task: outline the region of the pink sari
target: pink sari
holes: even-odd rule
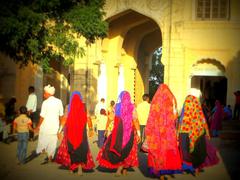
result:
[[[114,124],[113,129],[111,133],[108,137],[104,145],[100,150],[97,157],[97,161],[99,162],[99,166],[107,168],[112,169],[118,168],[119,166],[128,167],[137,167],[139,163],[137,153],[137,144],[136,133],[134,129],[133,122],[133,118],[134,106],[131,102],[130,93],[124,90],[120,95],[117,103],[115,109],[115,113]]]
[[[219,100],[216,100],[215,105],[215,111],[213,115],[212,116],[211,122],[210,125],[210,129],[211,131],[216,130],[220,130],[222,126],[221,125],[224,115],[223,106],[222,108],[221,104]]]

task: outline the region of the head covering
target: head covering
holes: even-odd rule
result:
[[[82,96],[80,92],[79,91],[75,91],[73,92],[72,93],[72,94],[70,98],[70,101],[68,102],[70,102],[68,106],[68,112],[70,112],[72,99],[75,94],[79,96],[82,101]]]
[[[199,99],[201,96],[201,91],[198,89],[194,88],[190,88],[188,95],[190,95],[194,96]]]
[[[132,130],[132,126],[133,114],[134,106],[131,102],[131,98],[129,92],[125,91],[122,91],[119,96],[118,101],[118,102],[116,105],[115,110],[116,114],[114,114],[122,120],[123,128],[123,138],[122,147],[124,147],[127,143],[129,141]]]
[[[177,145],[176,127],[177,115],[176,111],[177,103],[175,97],[169,88],[166,84],[161,84],[157,90],[153,98],[151,103],[149,115],[145,130],[146,136],[146,140],[149,154],[153,157],[154,161],[151,162],[154,164],[148,164],[153,167],[157,170],[168,170],[172,168],[173,170],[181,168],[180,156]],[[172,162],[171,160],[169,152],[171,152],[176,156]]]
[[[53,86],[49,85],[48,85],[44,87],[44,91],[50,94],[50,95],[54,95],[55,93],[55,88]]]
[[[201,105],[199,100],[196,96],[190,95],[188,95],[185,100],[181,114],[179,122],[179,133],[188,133],[188,134],[190,141],[190,152],[193,152],[195,143],[198,138],[205,133],[209,136],[208,126],[207,125],[206,120],[203,113]]]
[[[66,125],[67,136],[67,140],[72,144],[73,148],[74,149],[78,148],[82,141],[84,128],[86,126],[87,120],[87,116],[84,105],[82,101],[80,92],[75,91],[74,93],[73,91],[71,98],[70,97],[69,110]]]

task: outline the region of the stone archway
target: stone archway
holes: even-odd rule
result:
[[[225,70],[226,72],[224,65],[219,61],[215,59],[207,58],[208,59],[204,59],[198,60],[194,65],[193,63],[192,70],[192,74],[197,75],[201,75],[218,76],[225,76]]]
[[[194,87],[200,89],[203,95],[203,98],[206,100],[209,105],[213,107],[216,99],[220,100],[223,104],[226,104],[227,90],[227,79],[225,76],[225,68],[223,64],[219,61],[215,59],[211,59],[209,58],[207,59],[202,59],[198,61],[192,66],[191,81],[191,87]]]
[[[162,34],[158,24],[152,19],[135,11],[131,10],[127,10],[107,19],[109,23],[109,36],[103,40],[102,46],[103,58],[107,63],[108,67],[108,77],[111,77],[108,81],[108,90],[114,91],[117,87],[116,80],[118,75],[117,68],[121,64],[124,68],[124,76],[127,81],[125,81],[125,89],[129,91],[134,101],[138,103],[141,99],[143,93],[148,93],[149,89],[149,83],[148,81],[152,55],[155,49],[162,46]],[[109,98],[115,98],[114,95]],[[117,92],[115,92],[111,94],[117,94]]]

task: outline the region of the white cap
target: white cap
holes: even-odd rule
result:
[[[44,91],[52,95],[56,94],[55,93],[55,88],[53,86],[49,85],[48,85],[44,87]]]
[[[189,95],[192,95],[198,98],[202,97],[201,96],[201,91],[198,89],[194,88],[190,88],[189,93]]]

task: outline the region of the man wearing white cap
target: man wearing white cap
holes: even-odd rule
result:
[[[38,143],[36,151],[37,154],[44,152],[46,152],[48,157],[44,163],[42,164],[45,164],[50,161],[51,161],[54,156],[57,144],[57,134],[59,127],[60,122],[63,116],[63,108],[62,101],[59,99],[53,96],[55,92],[55,88],[52,86],[48,85],[44,87],[44,97],[45,99],[42,104],[40,115],[40,119],[38,124],[36,128],[35,129],[37,132],[39,129],[39,136]]]

